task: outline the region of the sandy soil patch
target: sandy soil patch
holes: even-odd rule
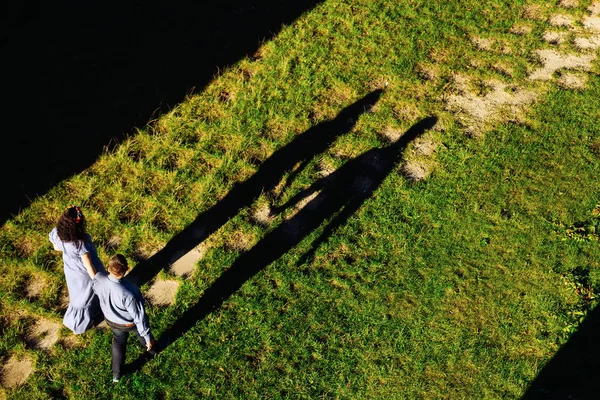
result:
[[[587,76],[575,74],[568,73],[563,75],[558,79],[558,84],[564,88],[568,89],[572,89],[579,90],[584,89],[587,82]]]
[[[396,142],[403,134],[402,130],[390,127],[386,127],[381,133],[381,135],[387,142],[392,143]]]
[[[589,30],[593,31],[597,33],[600,32],[600,17],[598,16],[589,16],[591,17],[587,17],[583,18],[582,23],[585,28]]]
[[[24,383],[29,376],[34,371],[33,362],[29,357],[24,357],[18,360],[16,356],[12,356],[2,367],[1,376],[1,382],[4,387],[9,388],[13,388]]]
[[[316,191],[303,198],[299,201],[298,202],[295,207],[296,211],[300,211],[306,207],[308,207],[308,209],[315,209],[318,205],[319,201],[312,201],[314,200],[318,197],[321,192],[322,191]]]
[[[479,127],[492,122],[497,122],[502,120],[508,116],[514,116],[522,106],[532,103],[536,97],[534,92],[496,81],[490,81],[486,82],[489,92],[482,96],[477,95],[469,91],[468,82],[468,78],[457,76],[456,85],[462,93],[458,95],[450,95],[447,99],[447,107],[451,110],[467,113],[467,119],[469,123]]]
[[[511,33],[518,35],[526,35],[531,33],[532,29],[531,25],[525,24],[517,24],[513,26],[512,26],[510,30]]]
[[[578,49],[585,50],[596,49],[600,47],[600,39],[593,37],[589,38],[577,38],[574,40],[574,44]]]
[[[425,156],[429,156],[433,154],[437,148],[437,143],[436,143],[430,139],[426,138],[419,138],[415,140],[414,148],[417,154]]]
[[[591,15],[596,16],[596,15],[600,15],[600,2],[594,2],[589,6],[587,10],[589,11]]]
[[[564,43],[568,35],[568,33],[567,32],[547,31],[543,33],[543,40],[547,42],[547,43],[556,44]]]
[[[549,21],[550,25],[560,27],[571,27],[574,23],[573,19],[574,18],[569,15],[563,14],[556,14],[551,16]]]
[[[554,72],[564,68],[567,69],[576,69],[589,70],[591,67],[591,62],[597,57],[594,55],[562,55],[553,50],[545,49],[537,51],[538,56],[543,63],[543,67],[536,70],[529,77],[530,80],[550,80]]]
[[[561,0],[559,4],[561,7],[568,8],[574,8],[579,6],[579,0]]]
[[[177,291],[180,284],[178,281],[170,280],[157,280],[149,289],[146,294],[146,298],[154,305],[159,306],[168,306],[174,304]]]
[[[267,203],[258,205],[252,214],[252,220],[259,225],[264,227],[269,226],[272,222],[274,218],[271,208]]]
[[[43,277],[34,275],[29,280],[25,289],[27,299],[33,299],[39,297],[43,291],[46,286],[46,282]]]
[[[202,258],[204,254],[206,249],[202,246],[198,246],[190,251],[180,258],[170,266],[170,271],[177,276],[182,277],[188,277],[192,273],[195,268],[196,262]]]
[[[418,161],[407,161],[402,167],[401,171],[404,176],[408,179],[412,181],[421,181],[425,179],[429,175],[431,168],[428,164]]]
[[[51,348],[58,340],[61,324],[43,318],[39,318],[29,330],[26,340],[32,346],[40,349],[47,350]]]
[[[476,48],[483,51],[487,51],[491,50],[494,42],[492,39],[479,37],[474,37],[472,38],[471,39],[472,43],[476,46]]]

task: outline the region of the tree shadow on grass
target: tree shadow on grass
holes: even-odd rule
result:
[[[151,118],[181,102],[189,92],[202,90],[216,73],[246,56],[255,54],[261,43],[275,36],[282,29],[322,0],[223,0],[214,2],[178,0],[155,2],[125,0],[117,2],[44,2],[33,0],[16,1],[8,0],[0,13],[0,47],[4,68],[0,77],[3,99],[2,143],[0,147],[0,169],[3,173],[2,194],[0,201],[0,225],[30,203],[30,199],[42,194],[62,180],[89,167],[110,143],[114,145],[133,132],[135,127],[144,127]]]
[[[203,241],[239,212],[242,208],[250,206],[263,192],[268,192],[278,185],[283,177],[294,169],[295,175],[311,160],[317,155],[323,152],[334,142],[336,138],[350,131],[361,114],[369,110],[378,100],[382,93],[380,89],[368,94],[360,100],[341,111],[335,119],[320,124],[310,129],[297,137],[293,141],[277,151],[260,165],[259,169],[251,178],[237,185],[219,202],[201,214],[189,225],[169,241],[166,246],[147,260],[140,262],[128,275],[128,279],[142,286],[156,276],[160,270],[167,268]]]
[[[571,400],[596,399],[600,398],[600,307],[596,307],[586,318],[576,331],[549,362],[544,366],[523,397],[527,400],[540,399],[567,399]]]
[[[311,200],[292,217],[286,220],[262,239],[251,249],[239,257],[204,293],[197,303],[190,307],[172,326],[168,328],[158,340],[160,351],[181,337],[208,314],[216,310],[248,280],[293,248],[325,221],[329,221],[323,232],[313,245],[312,253],[318,244],[324,242],[333,233],[334,229],[344,223],[374,192],[381,184],[387,175],[395,169],[407,144],[432,127],[437,121],[437,117],[429,117],[412,126],[401,138],[387,147],[370,150],[349,161],[332,174],[320,180],[290,201],[285,207],[289,207],[310,196]],[[141,356],[130,365],[130,372],[140,368],[149,360],[145,357]]]

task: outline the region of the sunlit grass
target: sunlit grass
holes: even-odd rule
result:
[[[547,24],[543,19],[524,19],[523,2],[420,2],[326,1],[285,29],[253,55],[225,71],[207,87],[97,160],[90,169],[59,184],[0,229],[0,293],[2,297],[0,359],[23,353],[34,359],[36,371],[23,386],[3,392],[13,398],[200,398],[518,398],[594,304],[592,295],[600,290],[598,235],[600,230],[598,138],[600,79],[592,75],[584,91],[564,91],[549,83],[524,120],[503,122],[474,140],[443,104],[455,73],[534,87],[526,78],[534,64],[533,50],[551,46],[541,39]],[[431,165],[432,174],[422,182],[409,182],[399,170],[392,172],[368,201],[322,245],[312,249],[323,228],[311,233],[300,244],[244,284],[241,289],[148,364],[113,387],[110,382],[110,335],[106,330],[86,332],[79,347],[65,348],[59,343],[48,353],[24,344],[29,320],[16,318],[15,309],[60,321],[63,285],[61,257],[53,252],[46,236],[63,209],[74,202],[84,208],[90,232],[104,262],[117,250],[134,263],[149,257],[212,205],[217,204],[235,185],[251,177],[272,154],[311,127],[328,120],[372,90],[387,88],[374,109],[361,115],[353,129],[310,162],[298,176],[249,204],[209,238],[206,253],[189,279],[182,280],[174,306],[148,308],[156,337],[166,330],[241,256],[292,213],[274,216],[269,224],[258,223],[253,215],[260,206],[280,206],[321,177],[324,167],[335,169],[368,150],[386,145],[385,130],[404,131],[429,114],[440,117],[437,129],[428,133],[437,146],[433,155],[420,157]],[[48,282],[38,296],[27,298],[26,287],[34,277]],[[473,38],[493,39],[490,51],[477,50]],[[510,33],[511,27],[524,21],[532,27],[529,34]],[[581,17],[589,1],[563,12]],[[556,8],[541,6],[540,15],[548,17]],[[140,353],[131,342],[129,355],[132,360]],[[302,263],[302,256],[314,250],[314,256]],[[499,65],[511,66],[512,73],[503,72]],[[164,270],[158,278],[172,277]]]

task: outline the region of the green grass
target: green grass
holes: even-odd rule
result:
[[[594,125],[599,118],[600,78],[592,74],[584,91],[565,91],[549,83],[524,122],[505,121],[475,140],[467,137],[454,115],[445,110],[443,100],[457,71],[483,80],[492,78],[534,87],[525,77],[534,64],[533,50],[551,46],[540,39],[547,25],[541,20],[528,20],[533,33],[521,36],[509,33],[510,27],[522,20],[524,2],[508,2],[327,1],[284,29],[276,39],[263,45],[255,59],[244,59],[215,79],[207,88],[103,156],[88,170],[61,183],[0,229],[1,359],[26,354],[35,360],[36,371],[21,388],[1,390],[10,398],[200,398],[519,398],[544,365],[575,330],[581,317],[596,304],[592,296],[600,290],[598,231],[600,137]],[[298,263],[324,228],[312,232],[300,244],[245,283],[241,289],[148,364],[113,387],[110,381],[110,333],[92,330],[83,335],[80,347],[64,349],[60,343],[47,353],[24,345],[29,319],[14,318],[16,311],[61,320],[60,298],[64,285],[60,255],[53,252],[46,236],[68,204],[79,203],[87,215],[89,230],[104,262],[114,253],[112,242],[132,261],[149,256],[228,193],[234,184],[251,177],[266,158],[309,128],[334,117],[344,108],[387,81],[389,85],[372,113],[362,114],[353,130],[339,138],[326,153],[317,156],[279,195],[264,193],[256,202],[280,205],[318,179],[321,161],[337,168],[365,151],[386,145],[380,134],[388,127],[404,131],[425,116],[438,115],[443,129],[428,134],[439,144],[437,152],[427,160],[434,165],[432,175],[422,182],[408,182],[398,170],[391,173],[368,201],[303,263]],[[173,307],[149,307],[150,322],[157,337],[181,316],[241,254],[284,220],[280,215],[266,228],[251,219],[255,204],[243,210],[208,239],[210,247],[191,278],[183,280]],[[470,41],[473,36],[495,39],[495,46],[512,46],[512,54],[478,51]],[[23,290],[33,274],[50,282],[37,299],[27,300]],[[501,61],[516,71],[511,79],[490,66]],[[435,68],[437,79],[423,79],[423,68]],[[562,11],[581,17],[589,1],[576,9]],[[129,359],[140,353],[130,342]],[[249,243],[240,248],[240,235]]]

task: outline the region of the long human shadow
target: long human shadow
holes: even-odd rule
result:
[[[600,306],[597,306],[586,318],[576,331],[549,362],[543,368],[528,389],[523,398],[527,400],[540,399],[550,399],[554,400],[563,399],[575,400],[582,399],[600,399]]]
[[[283,26],[290,23],[323,0],[225,0],[209,2],[176,0],[158,2],[126,0],[117,2],[77,1],[44,2],[37,0],[7,0],[0,11],[0,44],[3,72],[0,76],[3,100],[3,118],[0,151],[0,170],[3,174],[0,202],[0,225],[60,181],[89,167],[107,146],[115,144],[166,110],[181,102],[187,94],[202,90],[218,72],[247,55],[256,58],[255,54],[262,42],[276,36]]]
[[[308,190],[299,195],[295,200],[317,193],[309,202],[294,215],[269,233],[247,252],[242,254],[204,293],[197,303],[188,309],[172,326],[168,328],[158,340],[160,352],[178,339],[207,315],[221,306],[223,302],[238,290],[244,283],[290,250],[325,221],[330,221],[318,241],[320,243],[333,233],[333,229],[345,221],[374,193],[389,173],[395,170],[406,145],[435,125],[437,117],[429,117],[412,126],[401,138],[387,147],[370,150],[349,161],[331,175],[319,181]],[[142,355],[130,365],[130,371],[134,371],[142,367],[149,359]]]
[[[327,149],[337,137],[350,131],[360,115],[375,105],[382,93],[382,90],[375,90],[353,104],[342,110],[335,119],[321,123],[298,136],[294,140],[277,151],[261,164],[257,172],[247,180],[234,186],[228,194],[216,204],[201,214],[189,225],[175,236],[159,251],[147,260],[141,262],[128,274],[128,278],[141,286],[151,280],[161,270],[168,267],[203,241],[236,214],[243,208],[251,205],[261,193],[267,192],[275,187],[288,172],[297,173],[313,158]]]

